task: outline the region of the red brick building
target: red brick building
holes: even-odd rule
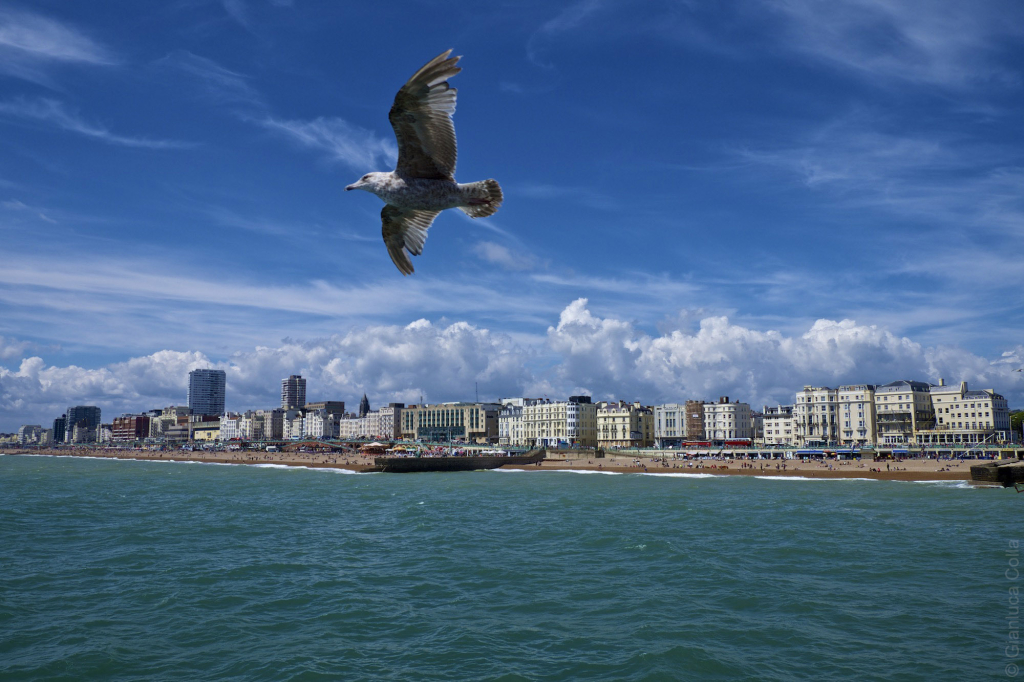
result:
[[[113,442],[132,442],[143,439],[149,436],[150,428],[150,417],[142,415],[124,415],[113,420],[111,437]]]

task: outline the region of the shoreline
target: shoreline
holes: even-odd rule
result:
[[[500,469],[507,471],[554,471],[629,474],[707,476],[748,476],[764,478],[849,479],[902,481],[970,481],[969,463],[955,460],[904,460],[896,464],[899,470],[871,471],[870,462],[844,464],[813,461],[788,460],[785,469],[776,469],[774,460],[765,468],[758,468],[761,462],[746,462],[742,460],[697,460],[698,466],[685,466],[680,460],[667,465],[655,459],[612,457],[601,463],[582,458],[545,460],[541,466],[505,466]],[[180,453],[114,450],[55,450],[33,451],[14,449],[0,454],[90,458],[164,462],[187,462],[238,465],[269,465],[343,470],[355,473],[376,473],[372,455],[325,455],[318,453],[266,453],[262,452],[210,453],[200,452]],[[744,467],[745,462],[753,468]]]

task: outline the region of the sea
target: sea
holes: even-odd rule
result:
[[[1024,538],[1024,497],[1011,489],[976,489],[959,482],[907,482],[532,471],[490,471],[436,474],[353,474],[338,470],[0,455],[0,680],[1012,680],[1019,660],[1008,654],[1020,554],[1013,546]]]

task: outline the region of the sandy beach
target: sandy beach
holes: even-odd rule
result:
[[[584,470],[623,473],[677,474],[682,473],[722,475],[819,478],[854,478],[909,481],[969,480],[971,460],[909,459],[889,462],[816,460],[752,461],[729,459],[706,459],[678,460],[630,455],[607,455],[604,459],[552,452],[540,466],[508,467],[512,469],[547,470]],[[84,448],[80,449],[42,450],[4,449],[0,453],[165,461],[186,461],[228,464],[269,464],[342,469],[358,472],[374,471],[373,457],[362,454],[242,451],[238,452],[162,451]]]

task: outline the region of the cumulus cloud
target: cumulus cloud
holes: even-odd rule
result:
[[[227,371],[227,408],[241,410],[278,405],[281,379],[297,372],[308,379],[308,399],[337,399],[352,401],[366,392],[376,403],[394,401],[405,402],[458,400],[472,396],[476,382],[483,394],[492,396],[520,394],[530,377],[526,367],[527,352],[506,336],[462,322],[442,326],[422,319],[405,326],[369,326],[324,339],[302,341],[286,340],[278,346],[233,353],[226,361],[214,362],[202,353],[166,350],[96,369],[49,366],[39,357],[24,358],[17,370],[0,367],[0,412],[8,429],[23,423],[41,423],[61,414],[70,404],[97,404],[103,409],[105,421],[119,414],[185,403],[188,371],[198,368],[218,368]]]
[[[238,411],[278,405],[281,378],[297,373],[308,379],[307,398],[355,401],[365,392],[373,403],[463,400],[472,398],[477,383],[483,399],[520,395],[560,397],[583,392],[600,399],[636,399],[649,404],[690,399],[713,400],[721,395],[758,405],[793,402],[794,392],[806,384],[834,386],[850,383],[885,383],[899,379],[968,381],[973,388],[994,388],[1018,404],[1024,393],[1024,372],[1013,371],[1024,366],[1024,346],[1012,347],[994,361],[954,347],[928,347],[873,325],[861,325],[851,320],[819,320],[799,336],[748,328],[721,317],[705,317],[696,329],[665,328],[653,335],[637,328],[633,322],[593,314],[586,299],[576,299],[561,312],[557,325],[548,328],[546,340],[534,345],[463,322],[440,324],[421,319],[406,325],[372,325],[322,339],[286,340],[277,345],[236,352],[220,361],[201,353],[165,350],[96,369],[47,365],[40,356],[22,359],[17,369],[0,367],[0,429],[11,430],[23,423],[47,423],[71,404],[98,404],[107,420],[122,413],[185,403],[188,371],[197,368],[218,368],[227,371],[227,408]],[[0,339],[0,359],[18,359],[28,346]]]
[[[801,336],[786,336],[777,331],[759,331],[731,323],[726,317],[705,317],[695,332],[674,329],[652,337],[626,321],[596,316],[588,308],[588,299],[578,299],[564,309],[556,326],[548,328],[548,344],[561,357],[556,384],[590,392],[596,397],[638,399],[648,402],[688,399],[713,399],[722,394],[756,405],[792,401],[794,392],[805,384],[837,386],[848,383],[885,383],[902,378],[935,381],[941,377],[951,381],[969,380],[975,389],[992,387],[1015,398],[1024,387],[1024,382],[1011,366],[1024,354],[1019,347],[994,362],[954,347],[928,347],[875,326],[859,325],[853,320],[818,320]]]

